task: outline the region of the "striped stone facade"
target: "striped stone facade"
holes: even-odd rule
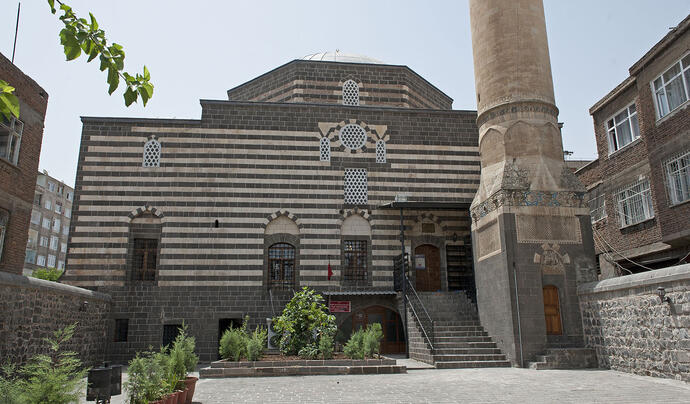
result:
[[[137,351],[161,344],[163,325],[187,322],[198,340],[202,361],[216,358],[219,320],[251,316],[255,325],[279,311],[294,290],[308,285],[321,291],[393,291],[393,258],[400,253],[399,211],[378,208],[403,193],[413,202],[471,202],[479,182],[476,112],[450,110],[450,99],[406,67],[347,63],[294,61],[228,92],[231,101],[203,100],[201,120],[139,119],[84,117],[65,282],[107,293],[113,297],[112,320],[128,319],[128,341],[111,344],[111,360],[125,360]],[[448,286],[445,275],[445,245],[464,245],[471,258],[469,212],[441,211],[405,211],[406,238],[411,251],[420,244],[433,244],[441,250],[442,289]],[[349,78],[360,84],[363,104],[354,107],[304,96],[300,99],[277,97],[275,88],[292,85],[284,70],[295,67],[308,72],[314,81],[331,83],[330,93]],[[274,243],[287,243],[295,247],[295,275],[292,287],[271,287],[266,252]],[[133,239],[143,232],[159,241],[155,281],[134,281],[132,267]],[[344,240],[364,240],[367,244],[367,272],[363,279],[349,281],[342,275]],[[346,173],[350,170],[366,170],[366,203],[345,203]],[[412,87],[419,100],[404,107],[390,107],[388,101],[367,100],[365,90],[388,87],[403,98]],[[350,149],[340,138],[340,130],[347,125],[357,125],[364,129],[363,147]],[[143,167],[145,144],[153,139],[160,144],[159,166]],[[321,158],[323,137],[331,144],[328,161]],[[400,82],[391,85],[383,71],[399,76]],[[384,143],[385,162],[376,156]],[[398,307],[392,293],[389,307]],[[334,275],[328,280],[329,262]]]

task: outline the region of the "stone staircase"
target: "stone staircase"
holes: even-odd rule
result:
[[[411,358],[433,365],[437,368],[467,368],[490,367],[507,367],[511,364],[479,323],[476,307],[462,292],[419,292],[411,300],[418,298],[424,306],[433,321],[433,330],[426,330],[432,339],[433,346],[432,350],[425,336],[424,331],[411,309],[408,308],[409,351]],[[414,309],[419,310],[419,302],[413,301]],[[427,323],[426,328],[430,328]]]

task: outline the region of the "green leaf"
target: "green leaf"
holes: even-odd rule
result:
[[[47,0],[49,5],[51,9],[51,13],[54,14],[56,13],[56,10],[54,6],[54,0]]]
[[[60,31],[61,44],[62,44],[64,48],[64,52],[68,61],[73,60],[80,56],[81,52],[81,48],[78,41],[73,32],[66,28]]]
[[[0,95],[0,111],[5,117],[8,121],[10,118],[10,114],[17,118],[19,117],[20,108],[18,98],[14,95],[7,92],[2,92]]]
[[[96,17],[93,16],[93,14],[89,13],[89,17],[91,17],[91,30],[94,31],[98,30],[98,22],[96,22]]]
[[[117,70],[112,67],[111,66],[108,70],[107,81],[109,83],[109,87],[108,92],[110,95],[116,90],[119,85],[119,75]]]
[[[144,87],[143,86],[138,88],[138,92],[141,96],[144,107],[145,106],[150,97],[148,93]]]
[[[144,65],[143,69],[144,79],[147,81],[151,80],[150,79],[150,73],[146,66]]]
[[[135,91],[130,87],[128,87],[124,94],[125,104],[128,108],[134,101],[135,103],[138,97],[137,92]],[[146,101],[143,102],[146,103]],[[143,100],[143,95],[142,98]]]

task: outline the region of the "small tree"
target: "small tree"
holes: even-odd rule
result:
[[[327,313],[327,307],[323,304],[323,297],[305,286],[300,292],[295,293],[292,299],[286,305],[281,315],[274,320],[277,330],[282,333],[280,348],[285,355],[297,355],[301,349],[308,345],[317,343],[319,337],[323,335],[333,336],[336,330],[335,317]]]
[[[46,280],[54,282],[57,282],[61,275],[62,275],[63,271],[55,268],[49,268],[47,269],[41,268],[34,270],[31,276],[38,279]]]

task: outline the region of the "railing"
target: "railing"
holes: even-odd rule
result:
[[[426,339],[433,354],[434,348],[433,344],[434,338],[434,322],[412,284],[407,276],[405,276],[407,284],[406,293],[410,308],[422,330],[422,333]]]

